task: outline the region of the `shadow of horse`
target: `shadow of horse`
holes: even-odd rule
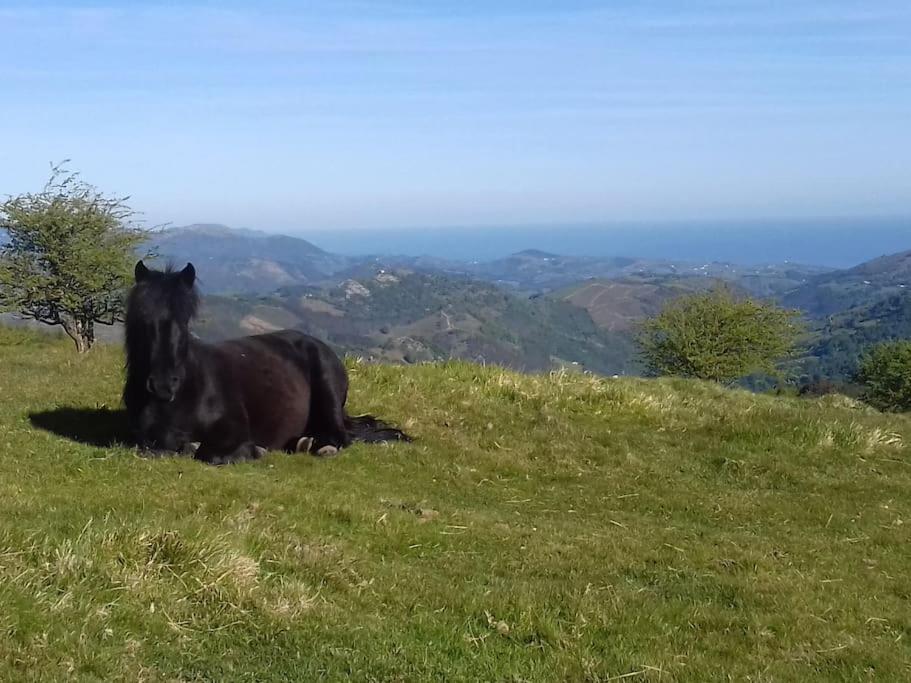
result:
[[[31,412],[28,416],[31,423],[34,427],[83,444],[99,447],[130,446],[135,445],[135,440],[130,432],[126,411],[121,409],[63,407],[51,410]]]

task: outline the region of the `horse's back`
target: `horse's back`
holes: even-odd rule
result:
[[[328,344],[317,338],[297,330],[288,329],[251,337],[261,342],[285,350],[304,370],[318,395],[328,392],[334,400],[340,400],[343,405],[347,399],[348,385],[347,372],[339,356]]]
[[[297,364],[304,363],[308,370],[314,365],[336,365],[340,368],[344,368],[336,353],[323,341],[298,330],[290,329],[249,336],[230,340],[220,345],[224,347],[248,348],[258,348],[291,361]]]
[[[288,441],[300,435],[309,420],[311,403],[311,379],[304,348],[309,344],[298,335],[283,332],[241,337],[220,342],[210,347],[213,351],[218,374],[226,379],[224,389],[231,394],[224,397],[226,401],[236,400],[242,403],[250,425],[251,435],[258,445],[278,449],[284,448]]]
[[[348,381],[344,366],[335,352],[324,342],[297,330],[282,330],[274,332],[233,339],[215,345],[224,364],[231,367],[231,374],[239,384],[254,433],[263,441],[266,434],[280,434],[276,440],[260,444],[276,448],[282,448],[288,439],[302,435],[314,418],[323,422],[328,408],[340,415],[347,397]]]

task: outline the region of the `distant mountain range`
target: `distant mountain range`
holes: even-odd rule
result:
[[[475,358],[527,369],[542,369],[561,364],[575,364],[598,372],[621,373],[637,371],[632,335],[639,320],[655,314],[669,299],[723,282],[744,293],[771,299],[804,312],[812,330],[809,352],[803,363],[807,376],[849,379],[864,348],[871,344],[911,332],[911,251],[887,256],[844,270],[785,263],[754,266],[616,257],[579,257],[529,249],[496,260],[473,262],[388,254],[358,257],[331,254],[306,240],[214,225],[193,225],[157,233],[153,245],[163,260],[195,262],[207,297],[206,318],[199,333],[214,338],[292,326],[323,336],[342,351],[379,359],[408,362],[451,357]]]
[[[637,372],[633,334],[639,321],[658,312],[667,301],[686,293],[704,290],[721,282],[746,294],[767,298],[803,311],[812,331],[802,367],[808,378],[850,379],[865,348],[882,340],[911,336],[911,251],[885,256],[842,270],[786,263],[755,266],[617,257],[580,257],[527,248],[504,258],[475,262],[389,254],[356,257],[330,253],[303,239],[211,224],[199,224],[155,232],[151,242],[159,263],[194,261],[206,300],[197,333],[211,339],[289,327],[305,329],[328,340],[340,351],[383,360],[409,362],[453,357],[470,358],[534,371],[567,364],[609,374]]]
[[[900,253],[884,256],[845,270],[834,271],[817,275],[801,286],[787,293],[782,299],[786,305],[803,310],[815,317],[825,317],[857,307],[867,305],[872,301],[894,294],[901,294],[911,288],[911,250]]]
[[[735,282],[757,295],[774,295],[791,289],[831,270],[816,266],[784,265],[742,266],[725,263],[703,263],[622,257],[607,258],[568,256],[530,249],[491,261],[469,262],[428,257],[387,254],[356,257],[329,253],[304,239],[210,224],[197,224],[154,233],[151,245],[163,261],[193,261],[202,275],[202,285],[208,293],[267,293],[282,287],[298,285],[330,285],[340,280],[365,276],[375,271],[399,269],[464,277],[496,284],[530,294],[547,292],[570,286],[589,279],[648,278],[660,276],[697,277]]]

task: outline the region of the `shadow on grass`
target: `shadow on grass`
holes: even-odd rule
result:
[[[119,409],[100,408],[94,409],[65,407],[52,410],[29,413],[29,419],[33,426],[77,442],[98,447],[111,447],[119,445],[131,445],[135,443],[129,429],[126,411]]]

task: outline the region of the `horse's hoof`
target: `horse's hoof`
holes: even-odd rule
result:
[[[254,446],[254,459],[258,459],[264,456],[268,452],[266,448],[259,446]]]
[[[337,447],[331,445],[327,445],[320,448],[316,451],[316,456],[326,457],[330,457],[338,454],[339,450]]]
[[[184,445],[183,451],[184,453],[190,455],[194,455],[199,448],[201,444],[200,442],[189,442]]]
[[[295,448],[295,453],[309,453],[313,446],[313,437],[301,437],[297,442]]]

